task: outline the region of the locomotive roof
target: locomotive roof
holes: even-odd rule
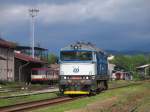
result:
[[[84,43],[86,42],[78,42],[71,44],[61,49],[61,51],[70,50],[84,50],[95,51],[105,53],[102,49],[98,48],[93,44],[88,42]]]

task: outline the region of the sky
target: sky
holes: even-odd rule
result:
[[[31,8],[37,8],[40,10],[35,19],[35,45],[40,44],[41,47],[48,48],[50,52],[58,53],[61,48],[71,43],[78,41],[82,41],[91,42],[95,44],[96,46],[105,50],[119,50],[117,51],[126,50],[135,50],[150,51],[150,11],[150,0],[0,0],[0,36],[4,39],[16,42],[22,45],[31,45],[31,21],[28,10]]]

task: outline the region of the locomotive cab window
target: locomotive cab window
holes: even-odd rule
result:
[[[61,61],[71,61],[69,60],[74,61],[89,61],[93,59],[92,54],[92,52],[90,51],[62,51],[60,55]]]

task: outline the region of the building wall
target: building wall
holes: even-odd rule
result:
[[[0,63],[0,80],[3,81],[14,81],[14,50],[12,49],[1,47],[0,48],[0,58],[1,56]]]
[[[115,65],[114,64],[108,63],[108,73],[110,77],[111,79],[112,77],[113,72]]]

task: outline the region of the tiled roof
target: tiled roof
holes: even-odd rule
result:
[[[23,54],[19,53],[15,53],[15,58],[29,62],[40,63],[48,63],[46,62],[36,58],[31,58],[33,57]]]
[[[149,67],[150,65],[150,64],[146,64],[138,67],[136,67],[137,69]]]

